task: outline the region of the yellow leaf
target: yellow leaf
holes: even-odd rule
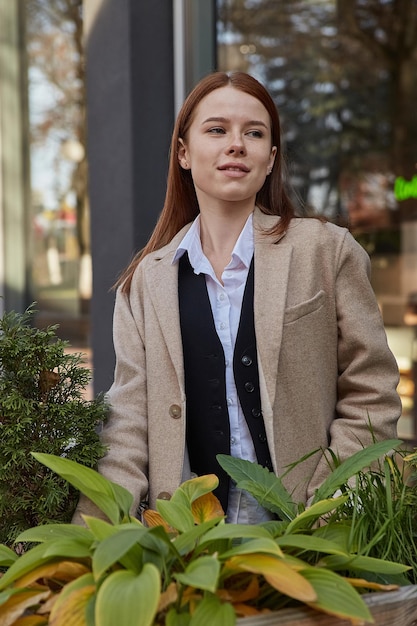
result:
[[[270,585],[275,589],[288,596],[303,602],[314,602],[317,598],[316,592],[310,582],[281,559],[274,557],[275,556],[259,553],[257,553],[233,557],[226,562],[226,566],[232,569],[247,571],[257,574],[261,574]]]
[[[186,493],[191,493],[197,491],[197,489],[209,492],[213,490],[218,486],[219,482],[218,477],[214,474],[208,474],[195,477],[188,480],[181,484],[180,489]]]
[[[69,594],[64,602],[55,604],[51,612],[49,622],[49,626],[87,626],[86,615],[86,608],[88,603],[96,591],[95,585],[86,585],[86,586],[76,589],[71,593]]]
[[[399,589],[399,585],[391,584],[382,584],[375,582],[371,582],[365,579],[347,578],[346,579],[353,587],[373,589],[375,590],[388,592],[395,591]]]
[[[259,594],[259,584],[258,580],[256,576],[251,576],[249,584],[245,588],[241,589],[235,589],[231,588],[223,589],[219,589],[216,593],[221,600],[230,602],[234,603],[241,602],[246,602],[257,598]]]
[[[87,588],[95,587],[95,581],[92,573],[89,572],[69,582],[62,588],[60,592],[53,597],[51,604],[49,601],[45,604],[49,605],[51,615],[52,619],[60,610],[62,606],[64,606],[74,592]]]
[[[196,607],[203,597],[203,592],[199,591],[192,587],[188,586],[183,592],[181,599],[181,608],[189,604],[189,611],[191,615]]]
[[[79,563],[68,561],[59,561],[57,562],[48,563],[31,571],[19,579],[15,583],[15,587],[26,587],[39,580],[58,580],[64,582],[68,582],[90,571],[87,567]]]
[[[148,527],[153,527],[162,526],[166,532],[170,533],[175,532],[173,528],[168,525],[160,514],[160,513],[154,510],[149,509],[144,511],[143,516],[145,522]]]
[[[233,607],[237,616],[240,617],[245,617],[258,615],[265,614],[265,612],[269,612],[270,611],[260,610],[256,609],[256,608],[249,605],[238,603],[240,604],[234,604]]]
[[[40,615],[45,615],[50,613],[56,601],[60,596],[62,592],[60,589],[58,593],[51,593],[50,597],[37,609],[37,614]]]
[[[224,512],[219,500],[214,494],[210,492],[196,499],[192,504],[192,512],[195,524],[200,524],[206,521],[224,516]]]
[[[177,584],[172,581],[165,591],[161,593],[157,611],[158,613],[164,611],[169,605],[174,603],[178,598]]]
[[[0,606],[0,626],[13,626],[16,620],[23,615],[26,610],[27,609],[38,604],[49,596],[50,592],[49,590],[45,591],[41,591],[37,590],[23,590],[10,597],[5,603]]]

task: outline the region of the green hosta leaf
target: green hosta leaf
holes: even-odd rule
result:
[[[313,530],[314,537],[319,537],[327,540],[339,545],[340,549],[346,553],[350,552],[350,545],[351,525],[348,523],[338,522],[336,523],[326,524]]]
[[[291,534],[293,535],[286,535],[276,538],[277,545],[284,548],[288,547],[293,548],[297,548],[303,551],[311,551],[329,554],[346,555],[345,551],[341,548],[339,544],[313,535]]]
[[[360,471],[379,459],[401,443],[401,440],[394,439],[376,443],[368,446],[360,450],[341,463],[338,467],[336,467],[320,487],[317,489],[313,499],[313,503],[320,501],[332,496],[334,493]]]
[[[3,575],[0,579],[0,591],[6,589],[9,584],[41,565],[48,560],[44,557],[48,544],[41,544],[36,546],[35,546],[19,557],[15,561]]]
[[[221,559],[227,559],[233,556],[255,553],[265,553],[281,557],[284,556],[282,551],[276,542],[271,538],[255,538],[240,544],[225,552],[220,555]]]
[[[214,526],[220,522],[214,518],[196,526],[191,529],[179,535],[172,540],[172,544],[180,555],[187,554],[193,550],[198,540],[203,536]]]
[[[190,626],[191,616],[188,612],[186,613],[177,613],[176,608],[171,608],[168,612],[166,616],[166,620],[165,622],[166,626]]]
[[[403,573],[409,570],[411,568],[402,564],[372,557],[357,555],[335,555],[321,558],[320,564],[324,564],[328,568],[334,570],[355,570],[373,572],[371,573],[386,575],[395,575]]]
[[[42,542],[49,541],[53,539],[73,539],[86,544],[91,543],[93,539],[92,533],[87,528],[73,524],[52,524],[54,523],[38,526],[24,531],[16,538],[16,542]]]
[[[147,530],[143,528],[127,529],[120,527],[111,535],[102,540],[95,550],[92,566],[94,574],[96,580],[113,565],[119,562],[129,569],[137,574],[141,571],[143,550],[140,545],[140,539]]]
[[[184,573],[174,574],[174,578],[179,582],[184,585],[214,593],[217,589],[220,570],[220,563],[215,556],[202,556],[191,562],[187,567]]]
[[[226,524],[222,523],[208,531],[201,539],[200,544],[203,545],[209,542],[225,539],[232,539],[236,540],[242,538],[263,538],[270,539],[271,537],[270,533],[261,526],[238,524]]]
[[[223,603],[215,596],[205,596],[198,606],[190,621],[190,626],[235,626],[236,622],[236,616],[233,607],[230,603]]]
[[[0,566],[3,567],[8,567],[12,565],[18,558],[17,554],[12,550],[6,546],[4,545],[0,545]]]
[[[336,498],[330,498],[316,502],[310,507],[305,510],[289,523],[286,529],[286,533],[291,533],[302,528],[307,528],[311,526],[313,522],[317,521],[319,518],[342,505],[348,500],[348,496],[343,496]]]
[[[291,520],[296,516],[297,508],[290,495],[282,483],[281,479],[265,468],[256,463],[232,457],[227,455],[219,454],[216,457],[220,465],[231,477],[236,482],[238,487],[246,490],[254,496],[262,506],[278,514],[281,518],[285,518]]]
[[[152,626],[156,614],[160,596],[160,575],[156,567],[152,564],[146,563],[138,576],[131,571],[121,570],[115,572],[105,579],[98,592],[95,609],[96,623],[102,626],[132,626],[133,619],[135,626]]]
[[[317,595],[317,600],[310,602],[306,602],[313,608],[329,613],[342,619],[358,620],[366,620],[373,622],[369,609],[357,591],[341,576],[331,571],[321,568],[311,568],[302,569],[302,574],[312,585]]]
[[[194,519],[190,508],[184,504],[176,502],[172,500],[167,501],[165,500],[156,500],[156,506],[157,510],[167,524],[180,532],[185,532],[191,530],[194,526]]]
[[[185,497],[185,501],[190,504],[198,498],[211,492],[218,486],[219,480],[217,476],[212,474],[197,477],[184,482],[177,488],[170,501],[183,501],[182,498]]]
[[[94,517],[85,515],[84,514],[83,518],[88,528],[91,532],[96,540],[101,541],[109,536],[114,535],[117,531],[117,527],[99,518]]]
[[[110,481],[92,469],[65,458],[49,454],[32,452],[34,458],[59,475],[91,500],[113,523],[117,523],[128,515],[133,502],[133,496],[125,489],[119,485]]]
[[[45,559],[57,557],[80,559],[81,558],[87,558],[91,556],[91,552],[90,543],[81,542],[74,539],[56,539],[42,544],[45,548],[44,555]]]

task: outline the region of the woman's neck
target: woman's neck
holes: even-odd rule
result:
[[[233,250],[241,232],[251,212],[233,213],[216,213],[207,211],[200,213],[200,235],[202,247],[204,253],[210,262],[219,281],[222,282],[221,277],[225,267],[229,264]]]

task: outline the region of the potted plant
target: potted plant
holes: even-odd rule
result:
[[[92,374],[86,367],[81,353],[69,354],[66,350],[68,343],[57,338],[56,333],[57,326],[50,326],[45,329],[36,329],[31,324],[34,309],[33,305],[22,314],[13,311],[5,313],[0,320],[0,542],[12,546],[17,535],[27,528],[51,521],[70,522],[79,494],[75,488],[33,458],[31,451],[44,452],[66,457],[89,467],[95,467],[104,450],[97,432],[98,426],[105,418],[107,408],[103,395],[90,400],[85,400],[84,393]]]
[[[279,514],[281,519],[254,526],[225,524],[223,511],[212,493],[218,479],[212,475],[195,478],[181,485],[169,501],[157,501],[157,510],[145,513],[145,524],[129,516],[132,497],[125,489],[107,480],[93,470],[68,459],[46,454],[33,453],[34,459],[55,472],[88,497],[100,508],[107,520],[85,516],[85,528],[68,524],[46,524],[22,532],[16,541],[38,543],[20,556],[4,545],[0,551],[0,563],[6,570],[0,581],[0,623],[16,626],[27,624],[62,626],[157,626],[233,626],[237,624],[292,624],[305,622],[276,621],[287,611],[306,609],[330,624],[345,623],[364,624],[373,622],[371,610],[358,590],[391,590],[408,584],[408,565],[373,557],[358,551],[350,544],[350,523],[333,517],[334,512],[346,505],[351,495],[332,496],[354,476],[397,445],[398,441],[374,443],[338,466],[318,491],[311,506],[307,508],[292,501],[281,480],[258,465],[220,455],[219,462],[243,488],[248,488],[267,507]]]

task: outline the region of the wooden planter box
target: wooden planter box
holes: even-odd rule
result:
[[[397,591],[393,592],[376,593],[366,594],[364,598],[374,619],[374,626],[412,626],[417,624],[417,585],[403,587]],[[307,607],[301,607],[296,609],[286,609],[256,617],[249,617],[237,620],[238,626],[351,626],[351,621],[342,620],[311,609]]]

